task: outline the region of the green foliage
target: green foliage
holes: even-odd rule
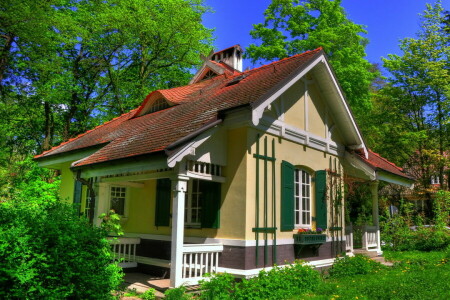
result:
[[[358,254],[353,257],[345,256],[337,260],[329,270],[329,275],[332,277],[339,277],[348,276],[361,275],[373,273],[383,270],[385,267],[381,264],[373,260],[366,256]]]
[[[0,298],[7,299],[61,299],[65,298],[88,299],[107,299],[112,298],[111,291],[117,288],[121,281],[121,269],[116,265],[111,263],[110,246],[105,237],[106,233],[101,229],[93,227],[83,218],[79,218],[71,206],[58,202],[29,201],[17,198],[0,203]]]
[[[120,221],[121,221],[121,218],[119,214],[115,213],[115,211],[114,210],[110,210],[107,214],[105,213],[101,214],[98,218],[102,220],[101,224],[101,228],[103,228],[108,233],[116,236],[120,236],[124,234]]]
[[[389,252],[385,254],[390,258],[392,253],[396,259],[400,261],[396,266],[362,275],[347,276],[341,277],[333,277],[323,282],[314,292],[307,295],[300,296],[294,299],[403,299],[407,300],[412,299],[448,299],[450,296],[450,282],[444,279],[450,275],[450,265],[446,256],[445,252],[424,253],[414,252],[399,252],[391,253]],[[409,260],[415,256],[419,256],[423,258],[420,264],[413,263]],[[432,258],[426,258],[431,255]]]
[[[165,293],[165,299],[170,300],[187,300],[192,299],[191,295],[187,294],[186,293],[186,287],[182,286],[181,287],[170,289],[168,289]]]
[[[149,288],[149,289],[145,291],[145,292],[140,295],[140,298],[146,300],[151,300],[155,299],[155,289],[151,288]]]
[[[4,0],[0,12],[0,137],[0,191],[14,187],[9,180],[2,182],[4,176],[14,176],[14,164],[29,155],[38,153],[92,128],[135,107],[143,101],[144,96],[154,90],[173,87],[188,83],[192,67],[201,63],[199,53],[207,54],[211,47],[211,30],[204,27],[201,22],[203,14],[208,10],[203,0],[95,0],[88,1],[68,0],[36,1],[32,0]]]
[[[445,16],[441,2],[437,0],[434,5],[427,4],[426,10],[421,16],[421,27],[415,38],[403,38],[399,45],[402,55],[391,54],[383,60],[385,68],[389,71],[390,75],[387,82],[376,94],[373,100],[375,119],[367,121],[373,125],[363,127],[370,144],[374,145],[381,154],[401,165],[406,165],[411,173],[418,179],[416,187],[420,192],[426,196],[430,187],[430,179],[432,175],[437,176],[441,182],[441,189],[448,189],[443,182],[445,170],[449,165],[445,157],[445,152],[450,146],[450,141],[448,133],[450,128],[450,75],[448,71],[450,64],[450,36],[444,29],[442,25]]]
[[[249,279],[244,279],[240,282],[236,283],[231,275],[227,274],[220,274],[213,276],[209,279],[201,282],[201,286],[203,291],[199,298],[204,299],[288,299],[296,295],[305,293],[311,291],[319,284],[321,279],[319,273],[308,266],[306,266],[300,262],[295,263],[285,267],[278,267],[276,266],[269,271],[261,271],[257,277]]]
[[[410,214],[398,214],[382,223],[381,234],[381,239],[385,244],[384,248],[391,250],[400,251],[412,250],[427,251],[441,250],[444,249],[450,245],[450,231],[439,225],[427,227],[423,226],[417,226],[415,231],[411,229],[412,221]]]
[[[258,40],[260,44],[251,44],[246,50],[246,55],[254,62],[278,59],[322,47],[327,54],[334,69],[341,86],[357,116],[370,107],[369,88],[371,81],[375,78],[376,73],[371,72],[371,65],[365,58],[365,48],[368,42],[366,38],[361,35],[366,33],[363,26],[356,24],[349,20],[341,4],[342,0],[273,0],[264,13],[265,19],[264,23],[253,25],[254,29],[250,33],[253,39]]]
[[[201,288],[203,291],[200,296],[200,299],[213,299],[222,300],[229,299],[232,297],[235,286],[235,277],[227,273],[220,273],[215,275],[208,274],[206,275],[207,279],[200,281]]]

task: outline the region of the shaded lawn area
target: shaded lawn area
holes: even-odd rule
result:
[[[450,299],[450,274],[449,251],[444,252],[387,252],[383,255],[389,260],[397,261],[393,267],[375,271],[369,274],[361,275],[353,275],[325,279],[313,293],[301,296],[295,299],[421,299]]]

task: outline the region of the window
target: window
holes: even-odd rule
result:
[[[196,179],[193,179],[188,182],[188,191],[187,196],[185,199],[185,225],[195,227],[201,227],[201,217],[202,210],[203,194],[200,188],[200,180]]]
[[[160,98],[162,99],[157,99],[153,104],[149,111],[149,113],[157,112],[158,111],[168,108],[169,106],[168,102],[164,99]]]
[[[185,195],[185,213],[184,211],[185,226],[193,228],[219,228],[220,226],[221,184],[217,182],[194,179],[189,179],[187,187],[187,191]],[[173,195],[171,195],[171,183],[170,179],[157,179],[156,201],[155,216],[155,226],[170,226],[170,205]]]
[[[114,210],[117,214],[124,216],[125,214],[126,191],[126,187],[112,186],[110,188],[110,209]]]
[[[305,226],[311,226],[311,177],[309,173],[302,169],[295,169],[295,197],[294,218],[296,227]]]
[[[435,175],[434,174],[431,178],[431,184],[435,185],[440,184],[440,180],[439,176]]]

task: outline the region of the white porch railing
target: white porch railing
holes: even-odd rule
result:
[[[345,227],[345,234],[346,242],[345,240],[346,252],[348,253],[352,253],[353,251],[353,229],[352,225],[350,225]]]
[[[363,249],[368,250],[375,250],[372,248],[378,249],[379,247],[378,243],[379,239],[379,231],[377,226],[367,226],[367,225],[363,227],[362,245]]]
[[[140,238],[120,237],[118,238],[108,238],[111,245],[111,249],[113,257],[113,261],[119,262],[119,266],[123,268],[128,268],[137,267],[136,256],[136,245],[140,244]]]
[[[219,255],[223,250],[223,244],[183,244],[182,274],[183,284],[191,285],[198,284],[199,280],[201,280],[203,275],[207,273],[216,273],[218,268],[219,262]]]

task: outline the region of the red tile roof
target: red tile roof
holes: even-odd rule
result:
[[[159,93],[171,102],[178,104],[164,110],[139,116],[138,112],[142,110],[149,98],[150,94],[139,108],[110,121],[35,157],[36,159],[40,159],[67,152],[106,143],[104,147],[75,164],[81,166],[152,153],[165,150],[167,146],[200,129],[207,124],[217,119],[219,111],[252,103],[261,98],[267,96],[283,82],[290,78],[324,52],[319,48],[241,73],[231,75],[227,72],[214,78],[190,85],[166,90],[160,90],[152,93]],[[227,86],[229,82],[243,74],[247,76],[238,83]]]
[[[363,152],[361,151],[355,151],[354,153],[365,163],[373,169],[376,170],[382,170],[392,174],[413,180],[415,180],[413,178],[405,173],[403,169],[397,166],[393,163],[384,158],[378,154],[368,149],[368,158],[366,159]]]

